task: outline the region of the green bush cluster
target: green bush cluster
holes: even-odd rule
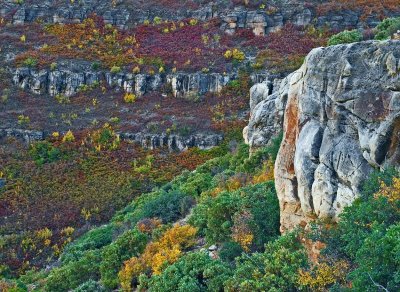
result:
[[[254,250],[262,250],[265,244],[279,235],[279,207],[276,193],[272,181],[241,188],[233,192],[224,191],[216,197],[208,197],[194,208],[193,214],[189,222],[198,228],[200,233],[205,235],[207,240],[210,244],[215,243],[222,243],[230,241],[233,224],[233,216],[243,211],[249,211],[252,216],[251,222],[249,222],[250,228],[254,236]]]
[[[101,258],[101,254],[100,250],[92,250],[83,254],[78,260],[70,262],[57,268],[54,268],[49,274],[46,279],[46,282],[44,288],[45,291],[60,292],[67,291],[78,287],[82,284],[90,280],[97,280],[100,278],[99,265]]]
[[[121,268],[124,261],[141,253],[148,242],[152,237],[141,232],[136,227],[138,222],[147,218],[157,218],[162,220],[164,224],[170,224],[186,216],[194,204],[201,201],[203,195],[219,185],[221,178],[228,179],[240,173],[245,173],[250,176],[262,169],[264,160],[274,155],[272,150],[263,150],[249,157],[249,147],[243,144],[238,146],[235,153],[227,153],[221,152],[222,156],[210,160],[192,172],[186,171],[166,185],[147,194],[140,196],[125,208],[116,214],[109,224],[94,228],[66,246],[60,258],[61,265],[37,277],[27,278],[23,281],[28,284],[32,282],[39,282],[43,291],[66,291],[76,289],[95,289],[99,287],[106,289],[114,289],[118,287],[118,272]],[[275,218],[266,225],[277,224],[278,209],[272,183],[263,185],[243,190],[247,195],[239,203],[243,205],[251,200],[254,211],[255,225],[259,225],[260,230],[268,229],[261,226],[262,217]],[[223,196],[221,200],[237,200],[238,192],[232,192]],[[166,227],[153,231],[153,236],[157,237]],[[259,240],[259,245],[266,241],[268,236],[273,236],[267,233],[261,234],[266,238]],[[258,211],[256,205],[260,200],[264,203]],[[277,208],[268,215],[261,209],[270,210]],[[221,280],[215,280],[215,284],[224,282]],[[220,267],[225,267],[226,263],[220,263]],[[206,203],[199,203],[200,208]],[[267,209],[266,204],[271,204]],[[216,207],[214,212],[219,212]]]
[[[254,253],[251,255],[244,254],[236,260],[236,264],[233,275],[225,284],[226,290],[231,291],[296,291],[298,286],[298,270],[307,267],[307,256],[304,248],[297,238],[296,232],[283,235],[276,240],[268,243],[265,248],[265,251],[261,253]]]
[[[107,288],[114,289],[118,287],[118,272],[124,261],[134,256],[140,255],[143,251],[146,245],[148,240],[147,236],[136,229],[125,231],[121,236],[120,236],[112,243],[104,248],[102,252],[102,260],[100,264],[100,268],[101,280],[102,284]]]
[[[344,44],[358,42],[363,40],[363,36],[361,32],[358,30],[352,30],[350,31],[346,30],[341,32],[330,37],[328,41],[328,45],[331,46],[340,44]]]
[[[400,17],[396,17],[398,18],[389,18],[385,19],[380,23],[377,25],[375,39],[378,40],[383,40],[390,39],[391,36],[400,29]]]
[[[205,252],[197,252],[193,253],[189,253],[174,264],[170,266],[159,276],[154,276],[149,279],[143,276],[140,279],[140,289],[149,289],[149,291],[215,291],[222,291],[224,282],[227,281],[232,274],[231,268],[226,264],[219,260],[213,260]]]
[[[53,144],[47,141],[40,141],[42,142],[38,142],[31,144],[29,152],[36,164],[41,165],[48,163],[54,162],[62,158],[63,154],[61,150],[53,145]]]
[[[335,228],[328,229],[315,226],[313,237],[328,244],[322,253],[333,263],[343,259],[349,262],[352,268],[349,273],[347,279],[356,291],[376,291],[379,284],[389,291],[396,291],[400,286],[400,259],[399,255],[400,247],[400,228],[399,224],[400,216],[400,200],[390,202],[385,196],[374,196],[383,181],[389,186],[393,177],[400,177],[395,169],[389,169],[382,172],[376,172],[365,182],[362,194],[351,206],[347,207],[341,215],[341,219]]]
[[[297,239],[296,233],[289,233],[266,245],[265,251],[261,253],[245,254],[238,258],[233,266],[223,262],[219,259],[212,259],[204,252],[198,252],[190,253],[183,257],[175,263],[166,268],[160,275],[153,276],[149,278],[143,275],[140,278],[140,284],[139,288],[150,291],[272,291],[296,291],[298,276],[298,270],[307,266],[307,257],[304,248]]]

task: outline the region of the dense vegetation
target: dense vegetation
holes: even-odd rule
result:
[[[400,29],[400,17],[393,18],[386,18],[381,22],[372,30],[361,30],[357,29],[351,30],[345,30],[336,34],[331,36],[328,40],[328,45],[333,45],[351,43],[372,39],[379,40],[388,40],[392,38],[399,38],[399,36],[396,37],[395,35]]]
[[[192,170],[198,165],[225,152],[226,145],[210,151],[203,151],[192,149],[183,153],[170,153],[164,150],[145,150],[138,146],[121,141],[111,127],[108,125],[97,130],[80,134],[68,132],[63,136],[55,132],[49,140],[31,144],[29,149],[17,141],[10,139],[0,146],[0,179],[5,182],[0,189],[0,212],[2,219],[0,253],[1,271],[13,274],[20,274],[33,267],[41,267],[58,257],[66,244],[95,225],[106,222],[119,210],[140,193],[148,191],[169,181],[184,170]]]
[[[289,23],[265,36],[256,36],[248,29],[239,29],[232,35],[221,33],[219,21],[200,21],[196,19],[169,21],[157,17],[128,30],[105,24],[100,17],[93,15],[82,23],[42,25],[38,23],[14,27],[0,23],[0,30],[9,42],[18,43],[15,66],[55,70],[61,61],[79,58],[89,63],[94,71],[103,70],[115,75],[123,71],[153,75],[183,72],[237,72],[237,77],[219,92],[185,101],[172,97],[169,88],[165,97],[156,92],[141,99],[132,94],[117,93],[103,83],[82,88],[72,99],[59,95],[51,100],[33,99],[27,92],[19,92],[15,99],[9,98],[11,89],[0,83],[0,108],[14,112],[12,118],[19,128],[34,129],[41,124],[50,124],[51,136],[46,140],[29,144],[29,150],[15,139],[3,139],[0,148],[0,291],[131,291],[136,288],[142,291],[344,291],[351,289],[358,291],[400,290],[400,196],[400,175],[394,168],[376,172],[366,181],[360,198],[343,212],[339,222],[317,221],[307,230],[298,229],[281,236],[279,230],[279,203],[275,192],[273,168],[280,140],[276,138],[271,145],[250,155],[248,147],[240,142],[240,131],[245,122],[252,73],[265,70],[280,76],[298,68],[310,50],[318,46],[351,43],[369,39],[388,40],[400,29],[400,18],[385,19],[374,29],[355,29],[334,34],[329,28],[301,27]],[[161,150],[147,150],[120,140],[117,130],[124,130],[134,119],[149,132],[187,135],[196,129],[218,131],[226,135],[221,145],[210,150],[191,149],[179,154]],[[324,1],[318,8],[320,15],[339,9],[353,9],[362,5],[362,15],[397,10],[397,0],[377,1],[371,0],[359,1]],[[153,5],[172,5],[171,8],[198,7],[197,1],[166,1]],[[247,7],[264,9],[264,1],[230,1],[230,5],[244,2]],[[5,70],[0,70],[0,78],[5,79]],[[148,118],[149,108],[153,116]]]
[[[272,167],[279,143],[278,139],[272,146],[258,151],[249,158],[247,145],[239,145],[234,151],[210,160],[192,172],[187,171],[161,187],[139,197],[114,216],[109,223],[93,229],[66,245],[57,265],[49,270],[29,270],[16,281],[3,269],[3,276],[10,278],[2,281],[2,286],[23,291],[34,288],[39,291],[106,291],[117,288],[128,291],[136,287],[153,291],[216,291],[224,289],[228,291],[259,291],[272,289],[290,291],[302,289],[319,290],[352,288],[365,291],[374,291],[379,287],[384,287],[391,291],[399,288],[398,272],[400,263],[398,256],[399,242],[399,211],[400,175],[393,169],[375,173],[366,183],[361,197],[351,206],[345,209],[338,224],[331,222],[316,222],[309,231],[298,230],[279,236],[279,209],[272,179]],[[306,249],[307,245],[317,245],[321,251],[317,262],[310,262]],[[208,252],[207,247],[214,245],[219,249]]]

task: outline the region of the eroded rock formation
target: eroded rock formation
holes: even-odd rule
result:
[[[108,71],[95,71],[91,69],[91,64],[86,62],[67,62],[61,61],[55,70],[45,69],[40,70],[24,67],[13,69],[13,82],[20,88],[31,92],[35,94],[48,94],[52,96],[63,95],[70,97],[89,86],[98,86],[102,83],[108,87],[127,92],[134,92],[138,97],[152,91],[160,91],[167,89],[171,90],[173,95],[180,98],[190,98],[194,95],[199,96],[209,93],[218,93],[228,82],[237,78],[237,74],[203,73],[198,72],[194,73],[158,74],[135,74],[124,72],[116,73],[112,73]],[[266,79],[268,73],[258,73],[251,76],[253,82],[260,82]]]
[[[232,76],[215,73],[206,74],[200,73],[186,73],[166,75],[164,74],[135,74],[122,72],[113,74],[109,72],[97,71],[90,70],[90,66],[69,64],[60,66],[57,70],[47,70],[49,69],[37,70],[25,67],[16,69],[13,73],[13,82],[22,89],[27,90],[35,94],[47,94],[54,96],[61,94],[68,96],[72,96],[87,86],[99,86],[101,81],[113,88],[127,92],[132,92],[139,96],[152,91],[160,90],[162,86],[169,85],[175,97],[180,97],[184,98],[189,97],[194,94],[201,95],[218,92],[231,80],[236,78],[233,74]]]
[[[262,84],[252,89],[254,98],[265,95],[253,109],[250,122],[245,132],[247,140],[252,148],[267,144],[272,136],[278,132],[271,121],[280,120],[282,105],[287,98],[284,114],[283,131],[283,139],[275,166],[275,180],[280,203],[282,232],[298,225],[305,225],[313,218],[330,218],[337,220],[341,211],[359,195],[362,182],[374,169],[390,165],[400,165],[400,41],[387,41],[383,42],[369,41],[359,43],[314,49],[308,56],[302,67],[284,80],[278,90],[271,94],[254,94],[254,92],[263,92]]]
[[[193,147],[197,147],[200,149],[209,149],[218,145],[223,141],[223,134],[213,134],[201,133],[185,136],[173,134],[168,134],[164,133],[158,134],[141,133],[121,132],[119,133],[121,140],[137,144],[146,149],[155,149],[163,147],[171,151],[183,151]],[[22,140],[28,145],[31,143],[44,140],[52,134],[50,132],[44,131],[4,128],[0,128],[0,140],[3,138],[14,138]]]
[[[299,25],[307,25],[312,23],[319,27],[329,27],[336,30],[342,30],[349,27],[375,26],[379,21],[379,17],[370,16],[366,18],[360,18],[360,10],[353,11],[347,10],[333,10],[321,16],[317,11],[319,0],[304,1],[292,0],[276,1],[271,3],[273,9],[239,6],[232,7],[228,1],[215,0],[205,2],[195,8],[180,6],[176,8],[157,5],[157,1],[129,1],[121,0],[109,1],[95,0],[73,1],[63,1],[35,0],[27,1],[3,0],[0,4],[0,18],[10,19],[13,24],[23,24],[40,20],[47,23],[75,23],[80,22],[92,14],[96,14],[102,17],[107,24],[112,24],[122,28],[131,27],[146,20],[152,21],[155,17],[172,20],[179,20],[192,17],[203,20],[208,20],[212,18],[217,18],[221,20],[221,28],[228,33],[232,33],[241,28],[251,28],[256,35],[262,35],[278,29],[289,22]]]

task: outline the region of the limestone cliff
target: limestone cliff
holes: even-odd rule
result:
[[[284,80],[278,90],[263,97],[259,89],[267,83],[253,88],[252,101],[262,100],[253,108],[249,125],[245,131],[245,137],[251,147],[257,147],[267,144],[270,138],[279,132],[279,126],[283,119],[283,139],[275,165],[275,180],[280,203],[282,232],[298,225],[305,225],[313,218],[331,218],[336,220],[344,207],[350,205],[359,194],[362,181],[375,169],[390,165],[398,166],[400,162],[400,148],[399,144],[400,126],[400,41],[388,41],[382,42],[370,41],[365,42],[314,49],[307,57],[302,67]],[[277,121],[277,126],[272,126],[271,121]],[[282,107],[286,108],[282,114]]]
[[[318,0],[303,1],[297,0],[281,0],[267,1],[266,7],[262,9],[256,5],[245,6],[236,4],[231,6],[229,1],[218,0],[212,1],[171,1],[173,5],[168,5],[161,1],[145,1],[135,0],[131,1],[119,0],[108,1],[98,0],[66,1],[32,0],[28,1],[2,0],[0,4],[0,18],[10,19],[14,24],[22,24],[37,21],[49,23],[64,23],[79,22],[94,13],[102,17],[106,23],[115,25],[121,28],[127,28],[147,20],[152,20],[156,17],[173,20],[179,20],[192,17],[204,20],[216,18],[221,20],[221,28],[228,33],[232,33],[241,28],[250,28],[259,36],[278,29],[289,22],[299,25],[307,25],[312,23],[319,27],[329,27],[336,30],[342,30],[349,27],[375,26],[379,21],[379,17],[371,15],[362,19],[360,10],[333,10],[321,16],[318,12],[318,6],[322,2]]]

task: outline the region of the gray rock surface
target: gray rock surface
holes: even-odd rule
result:
[[[185,7],[178,9],[166,9],[164,7],[141,1],[119,1],[87,0],[74,1],[32,0],[23,2],[19,4],[14,0],[4,0],[0,2],[0,17],[11,19],[14,24],[22,24],[32,22],[39,20],[49,23],[75,23],[79,22],[93,14],[96,14],[104,19],[105,23],[115,25],[121,28],[126,28],[142,22],[145,20],[152,20],[156,17],[160,17],[164,19],[177,20],[193,17],[201,19],[209,19],[215,16],[215,11],[212,4],[200,6],[196,9]]]
[[[81,21],[94,13],[102,17],[107,24],[112,24],[122,28],[131,27],[146,20],[152,21],[155,17],[172,20],[179,20],[192,17],[204,20],[218,17],[221,21],[221,28],[228,33],[232,33],[241,28],[251,28],[256,35],[263,35],[271,31],[275,31],[286,23],[290,22],[299,25],[315,24],[319,27],[328,27],[342,30],[349,27],[362,27],[366,25],[373,26],[379,21],[378,17],[369,17],[361,20],[361,11],[334,10],[324,15],[318,15],[316,7],[322,2],[318,0],[302,1],[297,0],[267,1],[268,5],[264,8],[250,7],[235,5],[233,8],[229,1],[218,0],[200,4],[195,8],[184,5],[178,8],[155,5],[158,1],[128,1],[124,0],[114,1],[91,0],[71,1],[29,0],[19,4],[14,0],[2,0],[0,4],[0,17],[9,19],[15,24],[23,24],[39,20],[48,23],[74,23]]]
[[[289,230],[298,225],[305,225],[311,220],[317,218],[330,218],[337,220],[344,207],[352,203],[359,194],[362,182],[375,169],[390,165],[399,166],[400,162],[400,41],[387,41],[383,42],[369,41],[359,43],[314,49],[307,57],[302,67],[284,80],[279,88],[283,95],[275,93],[265,96],[265,84],[256,86],[252,91],[254,103],[261,100],[252,110],[251,119],[246,131],[248,143],[253,147],[267,144],[275,131],[271,122],[280,116],[280,106],[276,106],[278,98],[287,95],[283,126],[283,139],[275,166],[275,181],[281,209],[281,231]]]
[[[186,98],[190,98],[194,95],[203,95],[206,93],[217,93],[231,80],[236,79],[236,74],[226,75],[215,73],[178,73],[169,75],[161,74],[150,75],[148,74],[133,74],[124,72],[113,74],[109,72],[99,71],[91,71],[90,65],[82,64],[73,64],[67,62],[64,64],[59,64],[56,70],[52,71],[48,69],[38,70],[24,67],[13,70],[13,82],[20,88],[31,92],[35,94],[47,94],[54,96],[61,94],[69,97],[74,95],[87,86],[97,86],[101,83],[117,90],[121,90],[125,92],[132,92],[139,96],[152,91],[161,90],[164,85],[169,85],[175,97]],[[255,79],[260,78],[260,76],[255,77]]]
[[[250,146],[252,153],[258,148],[266,145],[270,142],[271,138],[277,137],[281,133],[282,129],[284,112],[288,93],[288,82],[291,76],[290,75],[282,80],[276,79],[273,82],[269,80],[263,82],[255,85],[251,88],[250,95],[250,117],[248,126],[243,131],[243,135],[245,142]]]
[[[191,147],[197,147],[200,149],[209,149],[219,145],[223,140],[223,135],[219,134],[214,134],[200,133],[187,136],[161,134],[138,133],[134,133],[122,132],[124,133],[119,133],[121,140],[137,144],[146,149],[155,149],[163,147],[167,148],[170,151],[184,151]],[[50,133],[43,131],[6,128],[4,129],[0,128],[0,139],[10,137],[16,138],[22,140],[28,145],[33,142],[41,141],[50,136]]]
[[[162,134],[158,135],[154,134],[138,133],[121,133],[121,139],[127,141],[138,143],[140,145],[144,148],[149,149],[154,149],[162,147],[167,147],[171,151],[182,151],[186,150],[191,147],[197,147],[200,149],[209,149],[218,145],[222,142],[223,136],[219,134],[199,134],[191,135],[187,137],[183,137],[178,135],[172,135]]]

